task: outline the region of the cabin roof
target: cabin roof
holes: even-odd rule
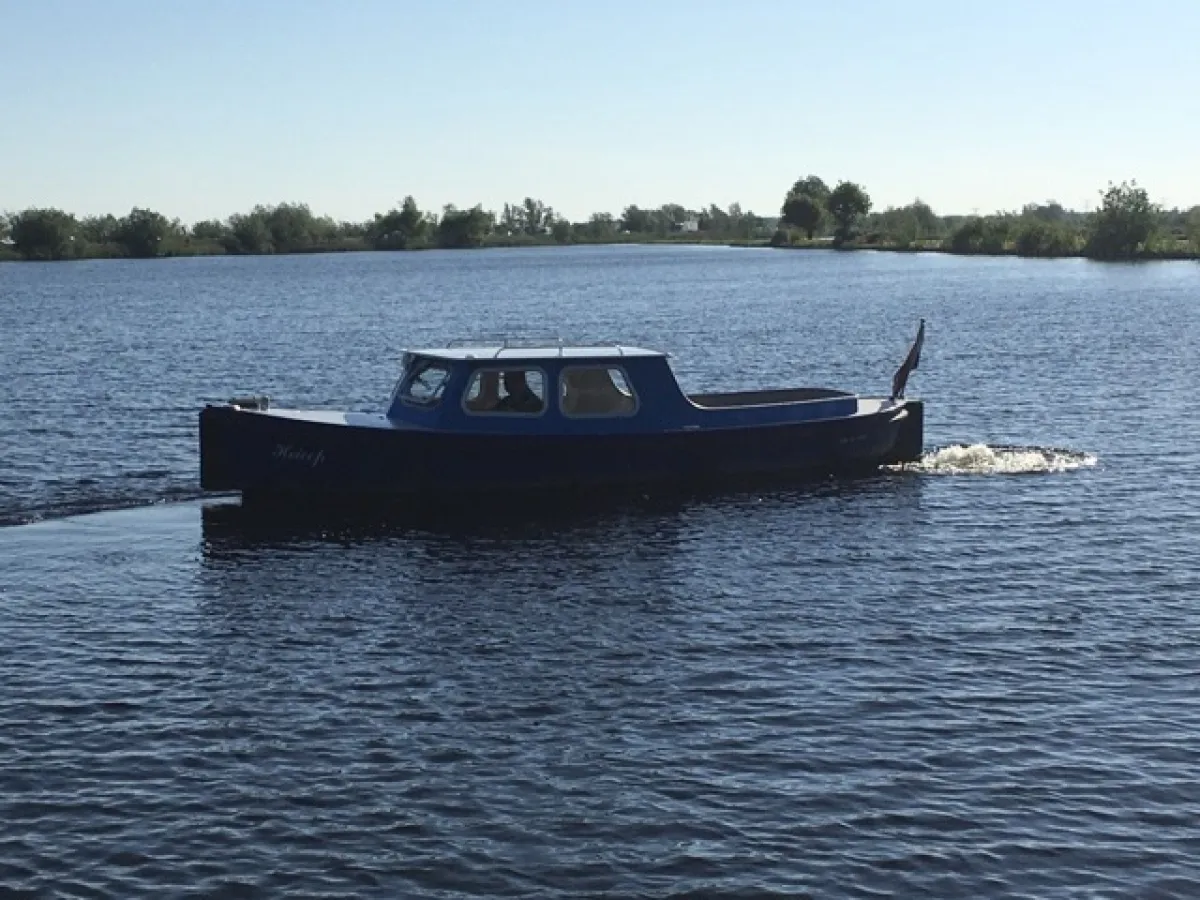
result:
[[[666,357],[664,352],[640,347],[624,345],[565,345],[561,344],[534,346],[514,346],[503,343],[418,349],[408,351],[414,354],[449,360],[506,360],[589,359],[616,359],[634,357]]]

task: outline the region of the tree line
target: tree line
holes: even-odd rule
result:
[[[831,190],[820,176],[810,175],[797,180],[784,196],[779,227],[770,240],[776,246],[812,246],[827,242],[836,247],[942,250],[960,254],[1012,254],[1034,257],[1084,256],[1102,260],[1194,256],[1200,253],[1200,207],[1166,209],[1152,202],[1146,190],[1134,181],[1108,185],[1101,193],[1099,208],[1087,213],[1069,210],[1056,201],[1026,204],[1020,211],[998,212],[988,216],[962,215],[939,216],[920,198],[907,205],[873,212],[870,196],[861,185],[843,180]]]
[[[531,198],[505,205],[499,213],[476,206],[464,209],[449,204],[440,211],[422,210],[411,195],[393,208],[364,222],[342,221],[314,214],[306,203],[284,203],[258,206],[223,220],[203,220],[188,226],[157,211],[136,207],[121,218],[110,215],[80,217],[56,208],[33,208],[0,216],[0,253],[33,260],[125,257],[142,258],[179,255],[296,253],[342,250],[390,250],[590,242],[677,240],[749,241],[767,239],[777,226],[778,218],[765,219],[734,204],[723,210],[715,204],[697,211],[672,203],[654,209],[628,205],[619,216],[597,212],[584,222],[571,222],[545,203]]]
[[[1102,260],[1200,255],[1200,207],[1164,209],[1134,182],[1108,185],[1095,212],[1070,211],[1055,201],[1027,204],[1020,210],[985,215],[939,215],[921,200],[876,212],[864,186],[843,180],[831,188],[816,174],[798,179],[785,194],[778,216],[763,217],[736,204],[692,209],[674,203],[648,209],[629,204],[619,215],[596,213],[583,222],[572,222],[541,201],[531,198],[505,204],[500,212],[446,205],[440,212],[421,209],[412,196],[367,221],[339,221],[314,214],[305,203],[282,203],[188,225],[155,211],[136,207],[124,216],[77,216],[56,208],[33,208],[0,216],[0,257],[48,260],[112,257],[143,258],[180,255],[297,253],[345,250],[388,250],[667,240],[909,250],[938,250],[963,254],[1016,254],[1026,256],[1086,256]]]

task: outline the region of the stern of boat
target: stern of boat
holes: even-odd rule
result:
[[[899,464],[919,461],[924,451],[924,401],[905,399],[904,394],[909,377],[919,366],[925,335],[925,319],[921,318],[915,338],[904,361],[893,376],[891,398],[892,402],[901,402],[902,407],[891,421],[895,422],[899,418],[899,429],[889,455],[883,460],[884,464]]]
[[[924,403],[920,400],[905,399],[902,408],[895,415],[900,416],[899,429],[891,450],[882,462],[886,465],[892,465],[919,461],[924,452]]]

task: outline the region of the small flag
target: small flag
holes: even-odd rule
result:
[[[895,374],[892,385],[892,400],[903,396],[910,373],[918,368],[921,350],[923,345],[925,330],[925,321],[922,317],[916,338],[905,360]]]

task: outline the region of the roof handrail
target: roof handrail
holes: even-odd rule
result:
[[[446,340],[443,345],[447,348],[464,347],[496,348],[500,350],[511,349],[530,349],[557,348],[561,353],[564,349],[579,348],[614,348],[624,352],[622,341],[588,340],[570,341],[560,336],[546,337],[508,337],[497,335],[468,338],[459,338]]]

